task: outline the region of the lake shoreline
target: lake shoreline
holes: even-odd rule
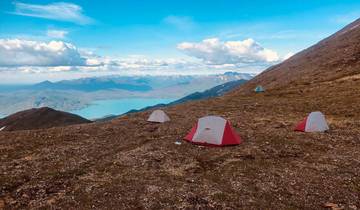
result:
[[[177,100],[177,98],[147,98],[127,97],[129,98],[94,100],[78,109],[68,110],[59,110],[63,111],[78,115],[85,118],[90,119],[97,119],[113,115],[119,115],[124,114],[132,110],[136,110],[159,104],[166,104],[171,102]],[[0,114],[0,120],[12,114],[16,113],[16,112],[9,114]],[[107,109],[109,111],[100,111]],[[113,107],[110,103],[114,103]],[[36,107],[39,108],[41,107]],[[101,109],[99,110],[96,109]]]
[[[160,104],[166,104],[171,102],[177,100],[176,98],[167,99],[161,98],[125,98],[121,99],[97,100],[91,102],[89,105],[81,109],[69,111],[72,113],[88,119],[97,119],[112,115],[119,115],[124,114],[132,110],[141,109],[146,107],[155,105]]]

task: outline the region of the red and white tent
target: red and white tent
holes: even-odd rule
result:
[[[317,111],[316,112],[312,112],[302,121],[296,126],[295,131],[308,132],[323,132],[327,130],[329,130],[329,128],[324,115],[321,112]]]
[[[241,139],[235,132],[228,121],[221,117],[215,116],[205,116],[207,117],[200,118],[196,124],[189,133],[184,139],[188,141],[196,144],[211,145],[219,146],[232,145],[239,145],[242,141]]]

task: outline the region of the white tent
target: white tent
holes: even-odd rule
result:
[[[327,130],[329,130],[329,128],[324,115],[321,112],[317,111],[315,112],[311,112],[303,121],[299,123],[295,129],[295,131],[308,132],[323,132]]]
[[[199,119],[190,132],[184,139],[188,141],[196,144],[215,145],[219,146],[232,145],[236,145],[241,143],[241,138],[236,133],[230,124],[230,122],[223,118],[218,116],[207,116]]]
[[[160,110],[156,110],[154,111],[153,111],[147,120],[147,121],[152,122],[165,123],[163,122],[170,121],[170,119],[166,114],[164,111]]]

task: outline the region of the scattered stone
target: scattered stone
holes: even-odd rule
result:
[[[0,209],[4,209],[5,207],[5,201],[2,199],[0,199]]]
[[[329,203],[325,203],[324,206],[326,208],[333,210],[340,210],[344,208],[342,206],[341,208],[338,204],[327,202]]]

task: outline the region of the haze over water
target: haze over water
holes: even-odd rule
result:
[[[103,100],[94,101],[92,105],[82,109],[73,111],[72,113],[76,114],[88,119],[94,119],[103,117],[109,115],[118,115],[123,114],[131,110],[145,108],[145,107],[163,103],[168,103],[173,101],[176,99],[163,99],[141,98],[130,98],[128,99]]]

